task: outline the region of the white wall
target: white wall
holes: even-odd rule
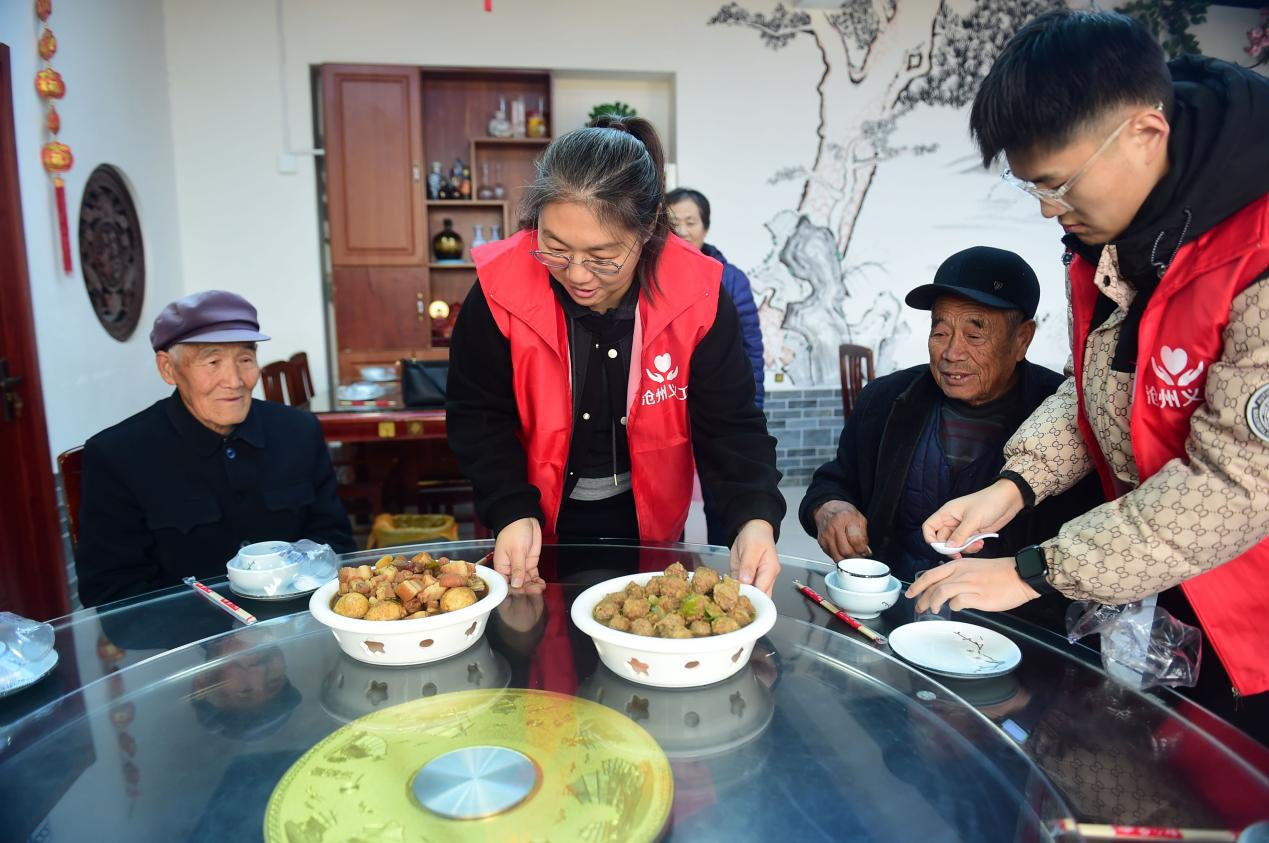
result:
[[[647,119],[654,125],[664,144],[667,162],[675,162],[677,152],[674,119],[674,78],[666,74],[630,74],[593,72],[561,71],[553,75],[553,94],[554,124],[551,130],[555,136],[585,125],[594,106],[604,102],[620,101],[634,109],[640,117]]]
[[[41,63],[34,46],[39,33],[31,2],[9,0],[0,4],[0,39],[10,47],[14,76],[14,103],[19,173],[37,342],[52,454],[81,443],[91,434],[139,410],[169,391],[155,370],[147,333],[160,307],[184,293],[173,155],[161,0],[58,0],[49,23],[59,43],[53,65],[65,78],[68,95],[56,105],[62,119],[61,140],[71,146],[76,162],[65,178],[75,272],[69,276],[62,273],[52,185],[40,162],[40,148],[45,141],[44,106],[34,92],[33,78]],[[123,344],[109,337],[94,316],[82,279],[75,223],[83,188],[92,170],[104,162],[121,169],[131,187],[142,226],[147,270],[145,303],[137,329]]]
[[[239,290],[258,306],[264,330],[275,337],[264,353],[268,360],[307,350],[319,385],[327,380],[314,169],[304,157],[296,174],[279,174],[276,163],[287,132],[293,149],[311,146],[310,66],[331,62],[544,67],[591,79],[604,72],[671,77],[675,86],[665,121],[674,127],[678,181],[705,191],[715,207],[712,240],[764,290],[762,267],[774,253],[781,212],[798,207],[801,181],[771,181],[782,168],[810,165],[816,153],[821,59],[813,41],[802,36],[778,52],[764,47],[753,30],[706,25],[723,0],[648,0],[636,5],[569,0],[497,1],[492,15],[476,0],[281,0],[286,56],[280,69],[276,4],[267,0],[111,0],[58,0],[52,23],[63,50],[55,62],[71,92],[61,106],[65,138],[78,158],[68,182],[73,215],[88,172],[104,160],[121,167],[133,183],[144,227],[149,272],[146,305],[137,334],[124,345],[112,340],[95,324],[79,274],[67,279],[57,270],[50,187],[39,163],[41,108],[27,79],[38,68],[30,3],[0,2],[0,37],[13,49],[22,188],[50,434],[55,454],[146,405],[166,391],[154,372],[146,335],[158,307],[184,293],[216,286]],[[1048,316],[1031,357],[1059,367],[1066,354],[1056,228],[974,163],[963,110],[921,107],[897,121],[894,145],[938,144],[929,155],[898,155],[880,164],[847,256],[848,317],[861,318],[872,296],[902,292],[928,278],[943,256],[978,241],[1015,249],[1034,263],[1045,287],[1042,315]],[[1215,7],[1199,34],[1205,50],[1237,60],[1256,11]],[[890,365],[909,365],[924,358],[923,315],[904,311],[887,355]],[[770,11],[766,0],[744,0],[746,9]],[[787,288],[772,299],[778,307],[790,296]],[[629,99],[629,82],[612,95]]]

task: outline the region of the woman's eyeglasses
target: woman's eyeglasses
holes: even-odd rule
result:
[[[615,276],[620,272],[638,244],[637,239],[620,264],[614,262],[610,260],[601,260],[589,259],[577,262],[581,266],[596,276],[605,277]],[[531,255],[539,262],[550,269],[558,271],[565,271],[574,261],[573,256],[535,249],[530,251]]]

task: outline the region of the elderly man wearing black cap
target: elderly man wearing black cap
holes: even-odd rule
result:
[[[933,282],[910,291],[906,304],[932,313],[928,363],[884,376],[866,386],[841,435],[836,459],[818,468],[799,509],[801,523],[833,560],[864,555],[887,562],[897,577],[907,580],[945,560],[924,541],[920,525],[944,502],[992,483],[1002,469],[1002,446],[1027,416],[1063,382],[1061,375],[1025,360],[1035,329],[1034,315],[1039,301],[1039,284],[1033,271],[1019,255],[1000,249],[978,246],[954,254],[939,267]],[[1055,497],[1013,524],[992,542],[1003,555],[1054,534],[1065,519],[1101,500],[1091,485]]]
[[[255,308],[239,295],[209,290],[171,303],[158,315],[150,336],[160,376],[176,388],[172,395],[88,440],[85,446],[79,536],[76,559],[81,602],[91,606],[177,584],[186,576],[218,576],[241,546],[259,541],[311,539],[344,553],[354,549],[347,515],[335,493],[335,477],[319,425],[311,414],[273,403],[252,400],[251,394],[260,376],[255,343],[270,339],[260,332]]]

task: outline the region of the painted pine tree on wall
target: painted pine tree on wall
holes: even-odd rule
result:
[[[918,105],[967,106],[999,50],[1018,28],[1035,16],[1063,4],[1058,0],[986,0],[957,4],[942,0],[850,0],[831,10],[792,8],[780,3],[769,13],[752,11],[736,1],[721,7],[708,24],[752,29],[768,49],[781,50],[798,39],[813,39],[820,59],[818,149],[810,166],[793,166],[774,174],[771,181],[802,180],[803,186],[798,207],[768,225],[778,243],[766,262],[751,273],[755,290],[774,289],[764,304],[781,312],[777,347],[768,339],[768,365],[780,367],[780,356],[805,358],[786,368],[805,384],[831,384],[837,377],[837,343],[846,341],[868,345],[877,351],[879,372],[889,371],[886,344],[900,323],[901,303],[894,290],[852,290],[846,281],[852,270],[849,254],[852,238],[879,163],[899,155],[928,153],[933,147],[895,148],[890,142],[898,120]]]

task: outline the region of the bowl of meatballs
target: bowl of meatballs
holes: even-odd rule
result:
[[[573,603],[571,614],[574,623],[593,639],[602,662],[617,675],[644,685],[667,688],[699,687],[727,679],[745,666],[757,640],[773,628],[777,614],[773,601],[758,589],[702,565],[691,572],[677,561],[660,574],[642,573],[608,580],[584,591]]]
[[[383,665],[416,665],[440,660],[458,654],[475,644],[483,634],[490,613],[507,597],[507,581],[493,569],[461,560],[435,559],[425,552],[410,557],[385,555],[372,565],[341,567],[338,578],[319,588],[310,599],[309,608],[315,619],[330,628],[343,651],[361,662]]]

